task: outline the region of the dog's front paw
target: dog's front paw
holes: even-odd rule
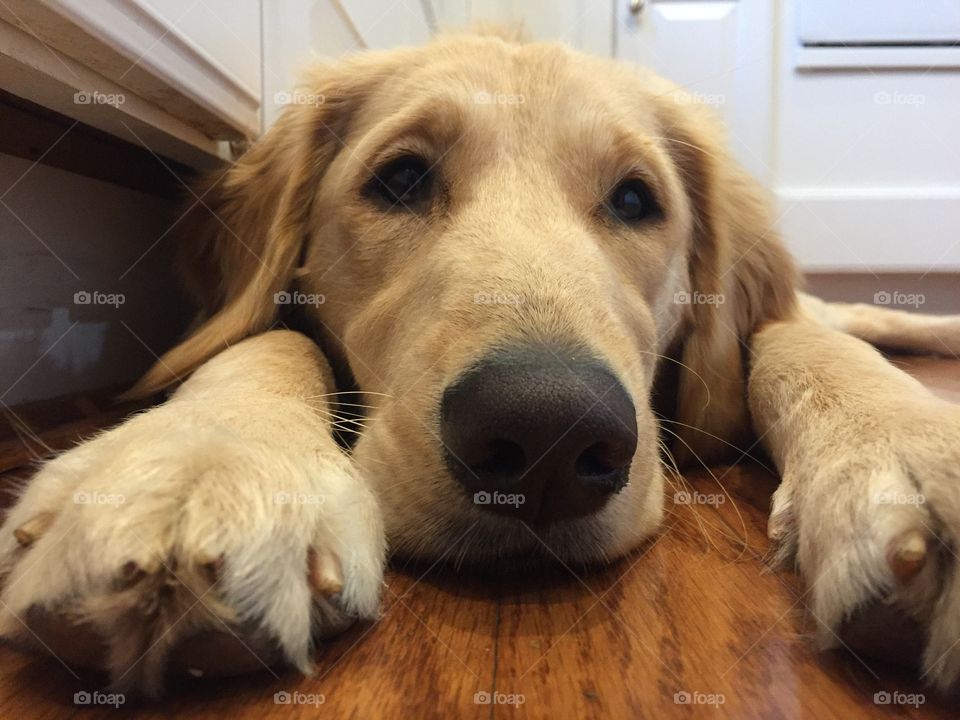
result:
[[[370,618],[378,613],[385,549],[381,519],[375,498],[356,475],[349,459],[332,448],[300,453],[242,441],[226,429],[174,429],[183,424],[174,408],[162,406],[46,464],[28,486],[0,529],[0,572],[5,577],[0,614],[0,634],[49,649],[65,661],[108,669],[114,688],[158,693],[167,669],[202,674],[236,673],[284,662],[309,672],[313,639],[345,629],[353,617]]]
[[[844,644],[853,650],[904,663],[916,663],[927,682],[947,691],[960,681],[960,468],[960,408],[937,403],[905,413],[885,425],[861,428],[854,442],[852,434],[838,433],[785,468],[784,481],[774,496],[768,535],[779,544],[780,560],[794,560],[806,582],[819,643],[824,649]]]

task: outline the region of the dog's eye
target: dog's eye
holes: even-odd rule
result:
[[[630,179],[622,182],[613,190],[606,204],[610,212],[618,219],[625,222],[636,222],[657,214],[661,211],[651,190],[643,181],[636,179]]]
[[[392,208],[403,208],[414,209],[429,199],[433,183],[430,168],[423,158],[411,155],[394,159],[378,170],[366,189],[366,193]]]

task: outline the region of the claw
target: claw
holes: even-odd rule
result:
[[[29,546],[38,539],[49,529],[53,522],[54,518],[54,513],[50,512],[42,512],[26,522],[14,530],[15,537],[21,546],[25,547]]]
[[[901,582],[907,582],[916,576],[925,565],[927,556],[927,538],[920,530],[908,530],[893,540],[888,548],[887,559],[888,564],[895,577]]]
[[[328,598],[339,593],[343,586],[342,566],[338,558],[329,551],[310,548],[308,552],[308,576],[310,585],[315,595],[321,598]]]

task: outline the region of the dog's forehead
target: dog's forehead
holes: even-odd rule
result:
[[[618,144],[623,136],[654,133],[658,126],[655,109],[656,97],[631,69],[609,59],[593,57],[559,44],[545,43],[514,44],[492,38],[461,38],[436,42],[388,61],[394,71],[369,99],[358,130],[364,135],[377,126],[418,129],[425,133],[442,132],[458,137],[472,130],[506,144],[511,137],[519,143],[574,140],[603,147]]]
[[[482,38],[480,43],[462,44],[456,42],[440,46],[441,54],[429,46],[422,48],[428,61],[410,79],[412,84],[437,85],[464,92],[466,100],[508,109],[522,106],[527,109],[546,108],[560,109],[588,105],[605,105],[614,108],[622,103],[629,91],[624,82],[635,84],[637,79],[628,75],[614,82],[613,76],[620,75],[623,68],[612,61],[584,54],[560,44],[546,43],[513,44]],[[635,88],[634,99],[638,99],[640,88]]]

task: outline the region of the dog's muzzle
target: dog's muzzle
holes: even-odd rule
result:
[[[444,392],[441,411],[442,438],[451,472],[467,489],[476,505],[482,509],[540,524],[584,516],[597,511],[626,484],[637,443],[636,409],[626,389],[606,366],[589,355],[567,349],[524,347],[501,352],[477,363]]]

